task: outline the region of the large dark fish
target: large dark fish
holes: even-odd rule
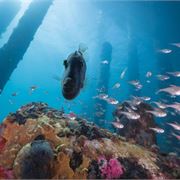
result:
[[[69,100],[74,99],[79,93],[81,88],[83,88],[84,84],[86,69],[86,64],[83,54],[87,48],[84,47],[83,48],[81,44],[78,51],[76,51],[68,56],[67,60],[64,60],[65,71],[64,76],[62,83],[62,93],[64,97],[65,98]]]

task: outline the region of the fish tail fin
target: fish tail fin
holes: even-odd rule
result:
[[[156,95],[160,93],[161,91],[162,93],[161,89],[155,92]]]
[[[81,43],[80,42],[78,51],[82,53],[82,54],[89,48],[85,45],[87,44]]]

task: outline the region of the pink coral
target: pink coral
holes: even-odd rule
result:
[[[6,141],[6,139],[1,136],[0,137],[0,153],[2,151],[5,145]]]
[[[0,179],[14,179],[13,173],[12,170],[10,170],[6,169],[1,166],[0,167]]]
[[[107,160],[104,156],[100,156],[98,159],[98,162],[102,177],[108,179],[113,179],[120,178],[122,176],[123,172],[123,168],[119,161],[115,158],[113,158],[108,161]]]

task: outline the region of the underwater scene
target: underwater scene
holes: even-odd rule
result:
[[[85,0],[0,0],[0,179],[180,179],[180,46],[180,1],[159,1]]]

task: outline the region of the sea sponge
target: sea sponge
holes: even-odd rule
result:
[[[18,154],[14,164],[14,169],[16,176],[16,177],[24,179],[38,179],[40,178],[47,179],[51,178],[52,174],[53,166],[52,167],[53,162],[54,154],[53,156],[53,151],[51,148],[50,144],[45,140],[36,140],[31,143],[28,144],[22,148]]]

